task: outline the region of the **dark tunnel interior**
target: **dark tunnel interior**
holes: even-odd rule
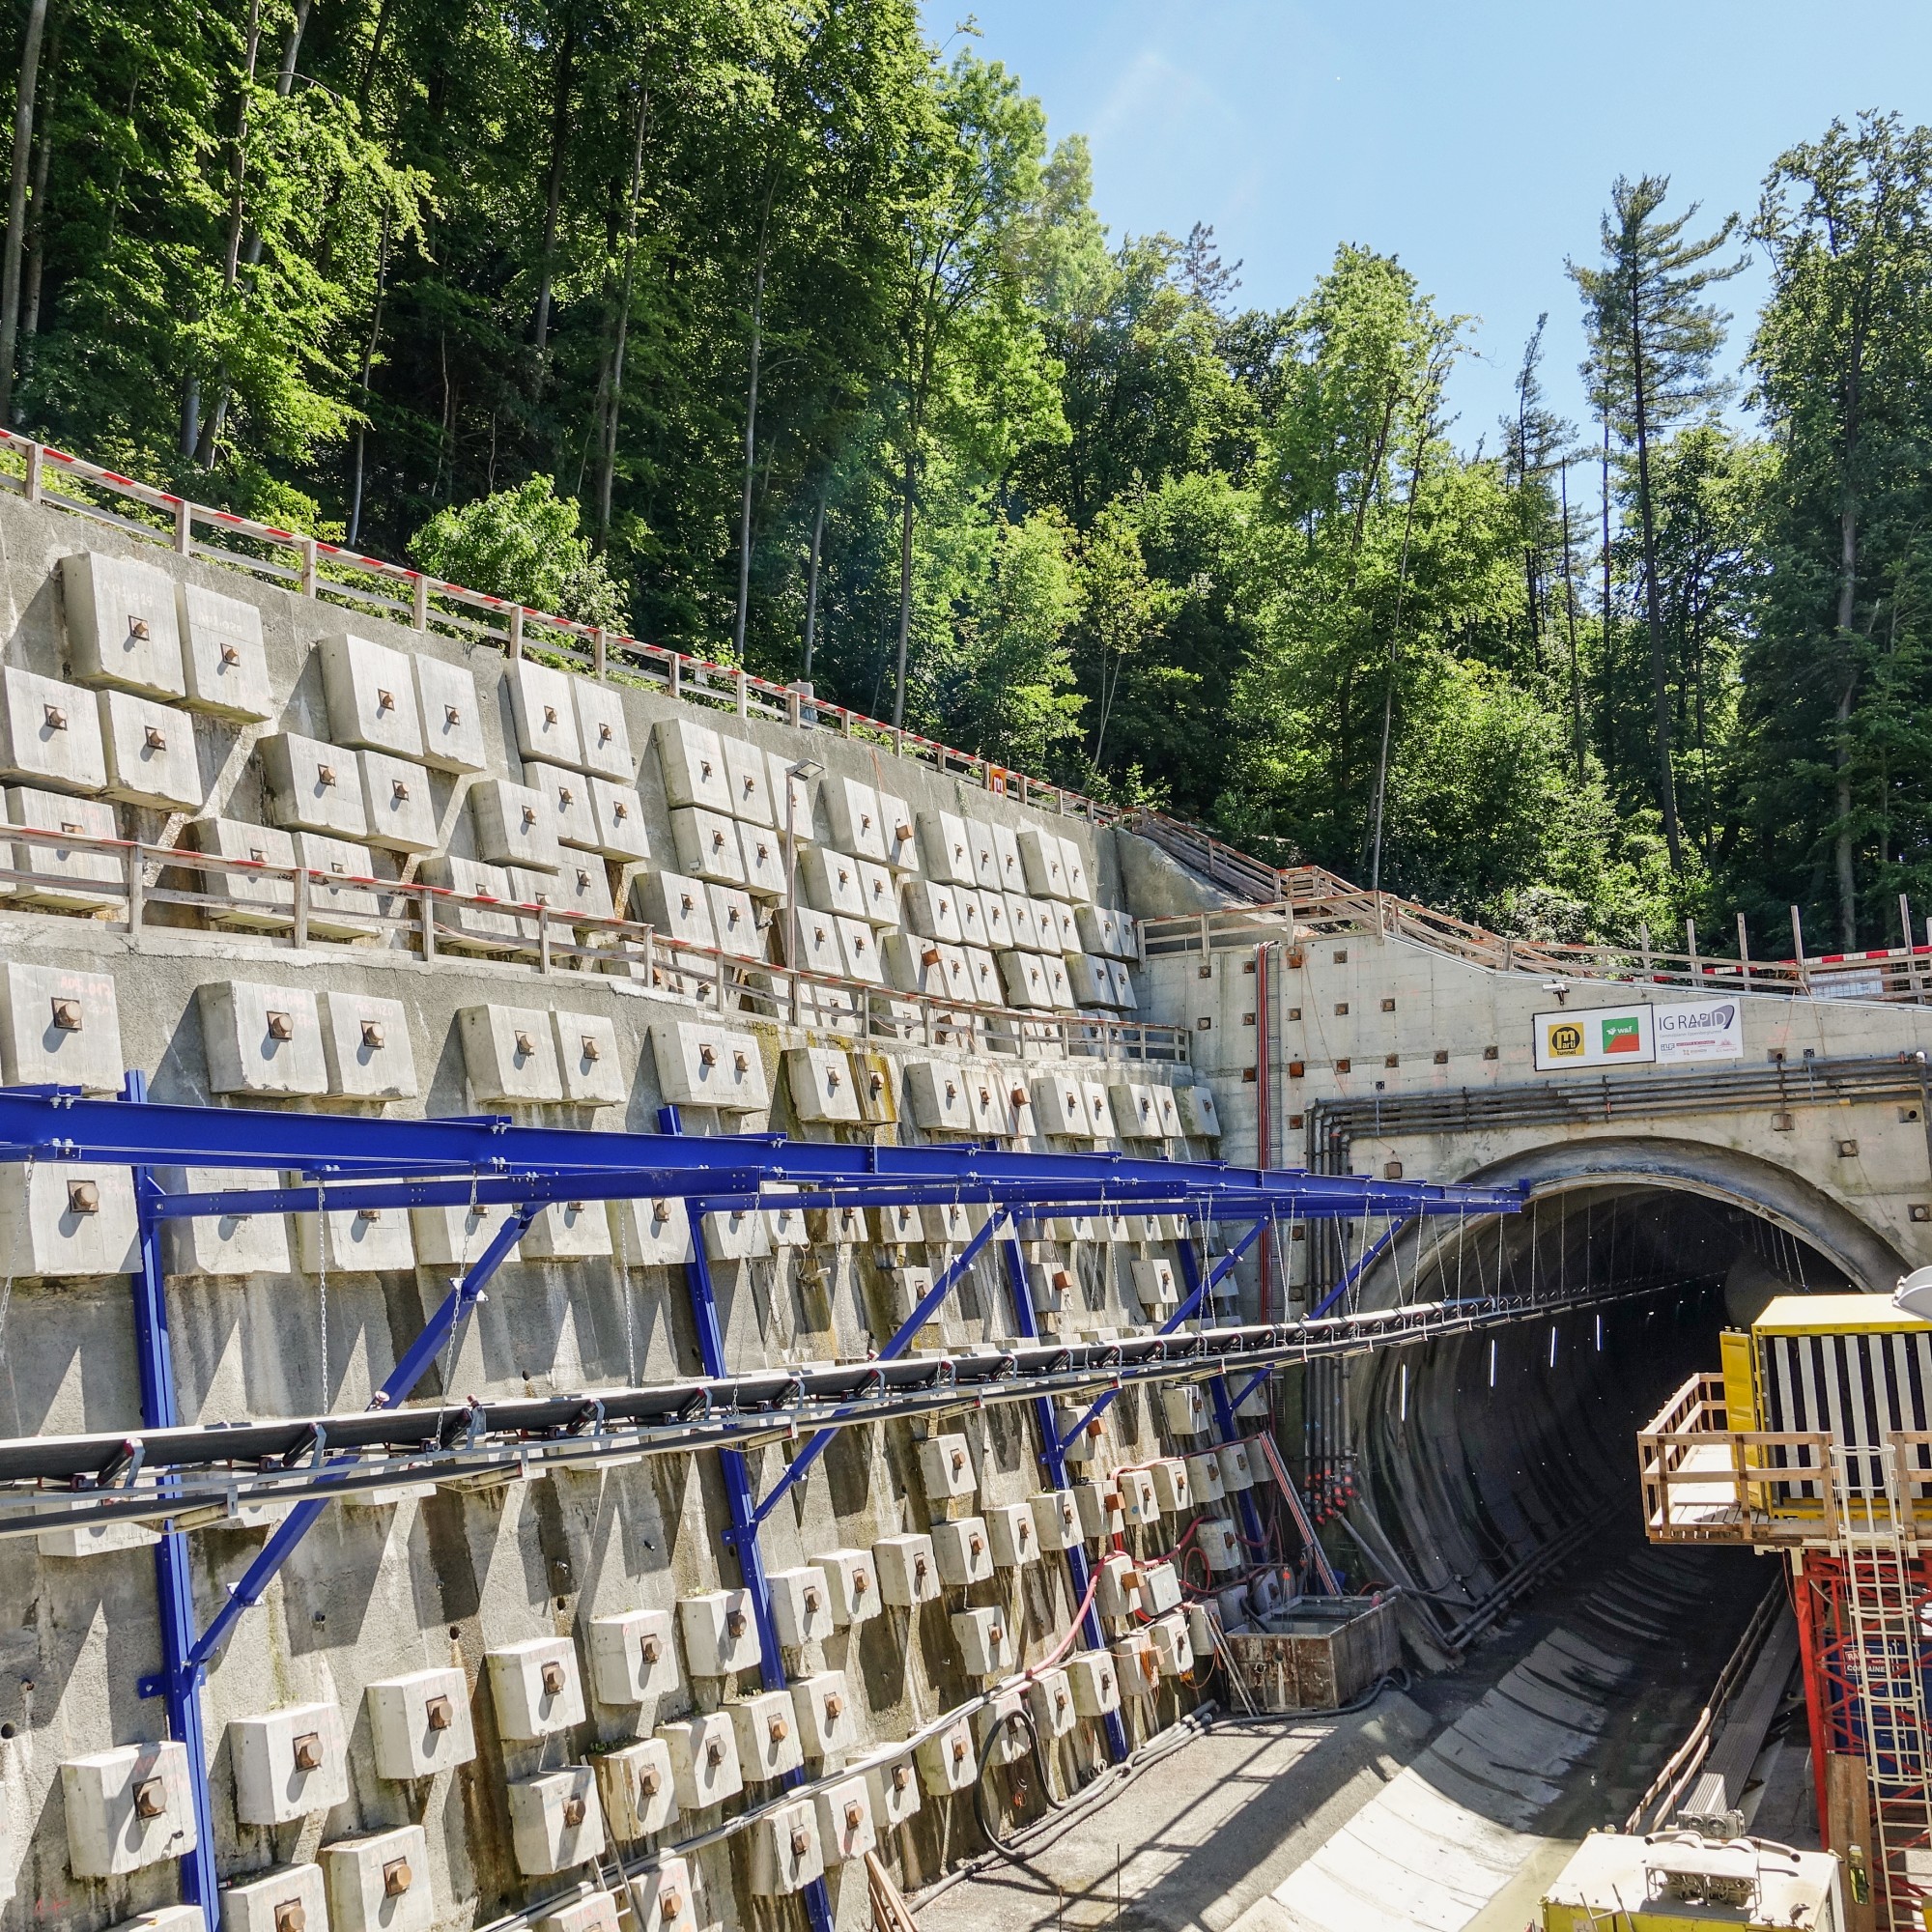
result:
[[[1496,1293],[1527,1297],[1591,1289],[1618,1296],[1599,1310],[1534,1319],[1309,1369],[1304,1390],[1304,1430],[1310,1483],[1319,1494],[1353,1489],[1352,1526],[1364,1571],[1428,1593],[1448,1621],[1484,1617],[1544,1571],[1578,1552],[1627,1550],[1643,1537],[1635,1435],[1688,1377],[1719,1367],[1720,1329],[1747,1326],[1775,1294],[1846,1290],[1847,1280],[1810,1242],[1739,1205],[1687,1190],[1623,1183],[1568,1186],[1539,1194],[1525,1213],[1407,1240],[1362,1278],[1361,1306]]]

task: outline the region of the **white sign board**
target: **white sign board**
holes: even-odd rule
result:
[[[1736,999],[1656,1005],[1653,1009],[1657,1062],[1668,1064],[1743,1058],[1745,1047],[1742,1004]]]
[[[1609,1065],[1649,1064],[1658,1059],[1652,1009],[1647,1003],[1622,1007],[1586,1008],[1535,1014],[1533,1019],[1535,1065],[1538,1070],[1560,1070]]]
[[[1883,1000],[1886,988],[1885,973],[1876,967],[1856,970],[1824,972],[1813,969],[1809,989],[1814,998],[1845,1000]]]

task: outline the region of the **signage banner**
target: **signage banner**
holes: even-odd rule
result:
[[[1656,1005],[1653,1009],[1656,1057],[1660,1065],[1742,1058],[1745,1050],[1742,1003],[1737,999]]]
[[[1646,1003],[1625,1007],[1589,1008],[1534,1014],[1535,1068],[1545,1070],[1653,1063],[1658,1057],[1652,1007]]]

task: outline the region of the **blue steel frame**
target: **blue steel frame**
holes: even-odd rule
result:
[[[725,1448],[717,1453],[730,1519],[729,1540],[739,1564],[742,1586],[750,1596],[759,1639],[761,1681],[767,1690],[784,1690],[786,1682],[769,1585],[757,1534],[758,1518],[747,1457],[737,1449]],[[705,1374],[721,1377],[727,1373],[722,1325],[703,1238],[702,1217],[708,1204],[700,1198],[688,1201],[691,1257],[684,1269],[690,1306]],[[827,1886],[821,1875],[802,1889],[812,1932],[833,1932],[834,1920]],[[675,1136],[682,1132],[678,1109],[668,1105],[660,1109],[659,1120],[665,1133]],[[803,1782],[803,1772],[794,1769],[782,1778],[788,1788]]]
[[[1177,1246],[1186,1257],[1182,1272],[1193,1277],[1190,1291],[1174,1314],[1162,1325],[1158,1333],[1172,1334],[1193,1316],[1203,1301],[1236,1264],[1268,1224],[1265,1220],[1257,1221],[1243,1236],[1222,1256],[1204,1283],[1199,1277],[1189,1243],[1183,1241]],[[1108,1408],[1118,1397],[1119,1390],[1110,1390],[1098,1397],[1055,1445],[1063,1458],[1082,1431]]]
[[[215,1863],[212,1798],[200,1695],[201,1672],[183,1667],[195,1640],[195,1613],[186,1533],[164,1524],[155,1554],[169,1735],[184,1746],[197,1842],[180,1861],[183,1903],[199,1906],[209,1932],[218,1923],[218,1875]],[[139,1270],[133,1277],[134,1312],[144,1424],[154,1429],[179,1426],[179,1404],[172,1364],[159,1220],[148,1209],[158,1184],[145,1166],[132,1171],[140,1220]],[[129,1103],[146,1104],[147,1083],[143,1071],[128,1070],[123,1093]]]
[[[370,1404],[379,1408],[406,1401],[546,1203],[558,1199],[684,1195],[692,1220],[693,1259],[685,1273],[705,1373],[728,1373],[699,1218],[710,1208],[771,1205],[771,1182],[789,1186],[802,1206],[987,1203],[992,1214],[880,1352],[896,1357],[990,1242],[1002,1240],[1017,1333],[1039,1339],[1010,1209],[1019,1205],[1093,1208],[1163,1205],[1198,1216],[1259,1218],[1204,1285],[1187,1241],[1178,1244],[1188,1293],[1164,1331],[1179,1327],[1284,1202],[1310,1215],[1518,1209],[1522,1193],[1100,1155],[1018,1155],[985,1146],[852,1149],[770,1135],[685,1137],[674,1106],[661,1109],[659,1136],[517,1127],[507,1117],[407,1122],[160,1105],[149,1102],[145,1075],[128,1070],[121,1101],[90,1100],[65,1088],[0,1089],[0,1159],[91,1160],[130,1166],[137,1203],[140,1264],[132,1288],[145,1426],[179,1426],[167,1317],[160,1224],[168,1218],[486,1202],[514,1208],[483,1256],[452,1289]],[[212,1932],[219,1908],[201,1694],[206,1668],[239,1617],[260,1599],[326,1505],[312,1497],[285,1517],[204,1633],[197,1632],[185,1532],[168,1526],[156,1546],[162,1668],[139,1680],[140,1694],[165,1698],[171,1733],[185,1748],[198,1842],[182,1861],[184,1901],[200,1906]],[[762,1680],[774,1690],[785,1684],[756,1529],[766,1513],[821,1454],[830,1432],[819,1432],[759,1508],[741,1451],[720,1450],[734,1548],[759,1629]],[[151,1170],[160,1164],[289,1169],[313,1179],[297,1187],[168,1194]],[[1049,1399],[1037,1402],[1045,1470],[1057,1490],[1067,1478]],[[833,1932],[829,1898],[822,1879],[805,1890],[813,1932]],[[1085,1597],[1091,1573],[1082,1548],[1065,1551],[1075,1601]],[[1118,1712],[1105,1720],[1115,1761],[1126,1756],[1126,1731]],[[1224,1379],[1214,1380],[1223,1437],[1236,1435]],[[1250,1538],[1260,1543],[1260,1521],[1247,1495],[1240,1499]],[[1091,1608],[1082,1628],[1091,1647],[1104,1642]]]
[[[1038,1341],[1038,1331],[1026,1274],[1026,1264],[1017,1237],[1009,1236],[1002,1244],[1015,1327],[1024,1339]],[[1041,1396],[1035,1405],[1042,1444],[1041,1462],[1054,1491],[1066,1489],[1065,1465],[1051,1401]],[[1075,1546],[1065,1550],[1073,1604],[1079,1604],[1087,1595],[1091,1575],[1084,1548]],[[1111,1758],[1117,1765],[1127,1756],[1129,1747],[1122,1715],[1117,1709],[1103,1719]],[[1083,1624],[1083,1633],[1089,1649],[1105,1647],[1096,1612],[1090,1606]]]
[[[1224,1376],[1217,1375],[1209,1379],[1210,1393],[1223,1444],[1239,1440],[1239,1433]],[[1237,1506],[1243,1522],[1243,1532],[1253,1551],[1264,1545],[1264,1526],[1249,1491],[1236,1492]],[[1191,1243],[1184,1241],[1177,1244],[1178,1259],[1192,1300],[1199,1296],[1204,1287]]]

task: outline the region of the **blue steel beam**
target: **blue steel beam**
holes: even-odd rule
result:
[[[1343,1237],[1345,1263],[1343,1274],[1311,1312],[1310,1319],[1318,1319],[1325,1315],[1353,1287],[1359,1282],[1370,1267],[1391,1249],[1402,1227],[1393,1220],[1384,1236],[1366,1249],[1351,1270],[1346,1264],[1346,1234]]]
[[[84,1159],[112,1164],[286,1169],[331,1181],[386,1177],[626,1174],[634,1193],[734,1195],[754,1193],[762,1180],[816,1187],[903,1188],[908,1199],[923,1186],[932,1200],[974,1199],[1003,1183],[1102,1201],[1115,1184],[1171,1197],[1194,1194],[1285,1207],[1320,1203],[1359,1215],[1462,1210],[1515,1211],[1524,1199],[1520,1189],[1454,1188],[1286,1170],[1140,1159],[1115,1153],[1016,1153],[984,1146],[856,1148],[769,1136],[681,1137],[511,1125],[500,1121],[404,1121],[175,1105],[135,1108],[124,1102],[16,1089],[0,1091],[0,1158]]]
[[[184,1532],[164,1523],[155,1553],[169,1732],[185,1748],[196,1843],[180,1861],[183,1903],[201,1907],[206,1926],[213,1928],[219,1918],[218,1882],[206,1737],[199,1693],[199,1672],[185,1667],[195,1639],[195,1614],[187,1539]],[[157,1186],[146,1169],[136,1169],[133,1177],[140,1218],[140,1267],[133,1278],[135,1321],[144,1423],[151,1428],[175,1428],[180,1424],[178,1394],[173,1373],[159,1224],[145,1208]],[[146,1075],[136,1069],[126,1073],[126,1095],[130,1104],[146,1103]]]
[[[1248,1398],[1268,1381],[1273,1372],[1272,1366],[1261,1370],[1242,1385],[1239,1390],[1231,1397],[1231,1406],[1236,1411]]]
[[[1225,1276],[1231,1271],[1268,1224],[1265,1220],[1257,1221],[1239,1240],[1222,1256],[1205,1282],[1200,1280],[1192,1260],[1191,1244],[1187,1240],[1176,1245],[1187,1257],[1183,1270],[1194,1275],[1194,1285],[1173,1316],[1157,1331],[1164,1335],[1177,1332]],[[1057,1450],[1063,1457],[1080,1434],[1114,1403],[1120,1392],[1117,1388],[1100,1395],[1057,1443]]]
[[[475,1265],[455,1285],[368,1405],[371,1409],[392,1408],[406,1401],[440,1352],[444,1342],[481,1299],[484,1289],[536,1217],[533,1207],[510,1215]],[[258,1601],[328,1503],[326,1498],[312,1498],[295,1506],[270,1536],[207,1629],[173,1668],[173,1679],[196,1683],[203,1667],[217,1653],[237,1619]],[[139,1681],[140,1695],[177,1694],[168,1671]],[[333,1459],[324,1468],[349,1472],[360,1459],[352,1455]],[[326,1441],[318,1436],[317,1453],[326,1450]]]
[[[1026,1340],[1038,1341],[1038,1330],[1026,1275],[1026,1264],[1016,1237],[1009,1236],[1002,1243],[1015,1329]],[[1065,1460],[1057,1440],[1052,1401],[1042,1396],[1034,1404],[1042,1444],[1041,1460],[1051,1488],[1059,1492],[1067,1486]],[[1065,1550],[1073,1604],[1077,1605],[1086,1598],[1092,1574],[1083,1548],[1077,1546]],[[1108,1713],[1103,1721],[1111,1758],[1117,1764],[1128,1755],[1128,1742],[1121,1713]],[[1081,1628],[1089,1650],[1106,1647],[1096,1612],[1090,1606]]]
[[[356,1179],[269,1188],[235,1188],[166,1195],[157,1209],[163,1218],[223,1218],[242,1214],[505,1205],[535,1201],[686,1198],[678,1189],[664,1189],[655,1171],[519,1172],[488,1177],[407,1179]],[[1206,1212],[1220,1220],[1238,1220],[1258,1208],[1252,1196],[1204,1185],[1193,1179],[1126,1182],[1087,1177],[1075,1181],[1046,1182],[1034,1180],[892,1182],[803,1188],[766,1186],[757,1190],[702,1189],[709,1211],[768,1208],[820,1208],[943,1205],[960,1202],[1048,1208],[1057,1213],[1138,1210]],[[1354,1217],[1361,1211],[1358,1198],[1330,1203],[1298,1203],[1297,1213],[1311,1219]],[[1451,1203],[1456,1212],[1466,1213],[1466,1203]]]
[[[972,1237],[954,1260],[949,1263],[904,1322],[877,1351],[876,1360],[899,1359],[920,1330],[970,1268],[1006,1221],[1005,1214],[994,1214]],[[799,1482],[829,1446],[837,1431],[829,1427],[816,1432],[753,1513],[753,1528],[765,1520],[781,1497]]]
[[[787,1684],[773,1608],[771,1592],[756,1533],[757,1520],[748,1460],[739,1449],[721,1449],[718,1459],[730,1519],[729,1539],[738,1560],[742,1586],[750,1596],[759,1638],[759,1672],[766,1690],[783,1690]],[[701,1238],[695,1228],[690,1260],[684,1264],[688,1297],[705,1374],[722,1378],[727,1373],[724,1338],[708,1259]],[[812,1932],[833,1932],[834,1920],[825,1881],[818,1877],[803,1889]],[[680,1137],[680,1118],[675,1106],[661,1107],[659,1119],[668,1136]],[[803,1772],[794,1771],[785,1775],[783,1783],[791,1788],[803,1781]],[[701,1201],[690,1203],[694,1217],[702,1212]]]

